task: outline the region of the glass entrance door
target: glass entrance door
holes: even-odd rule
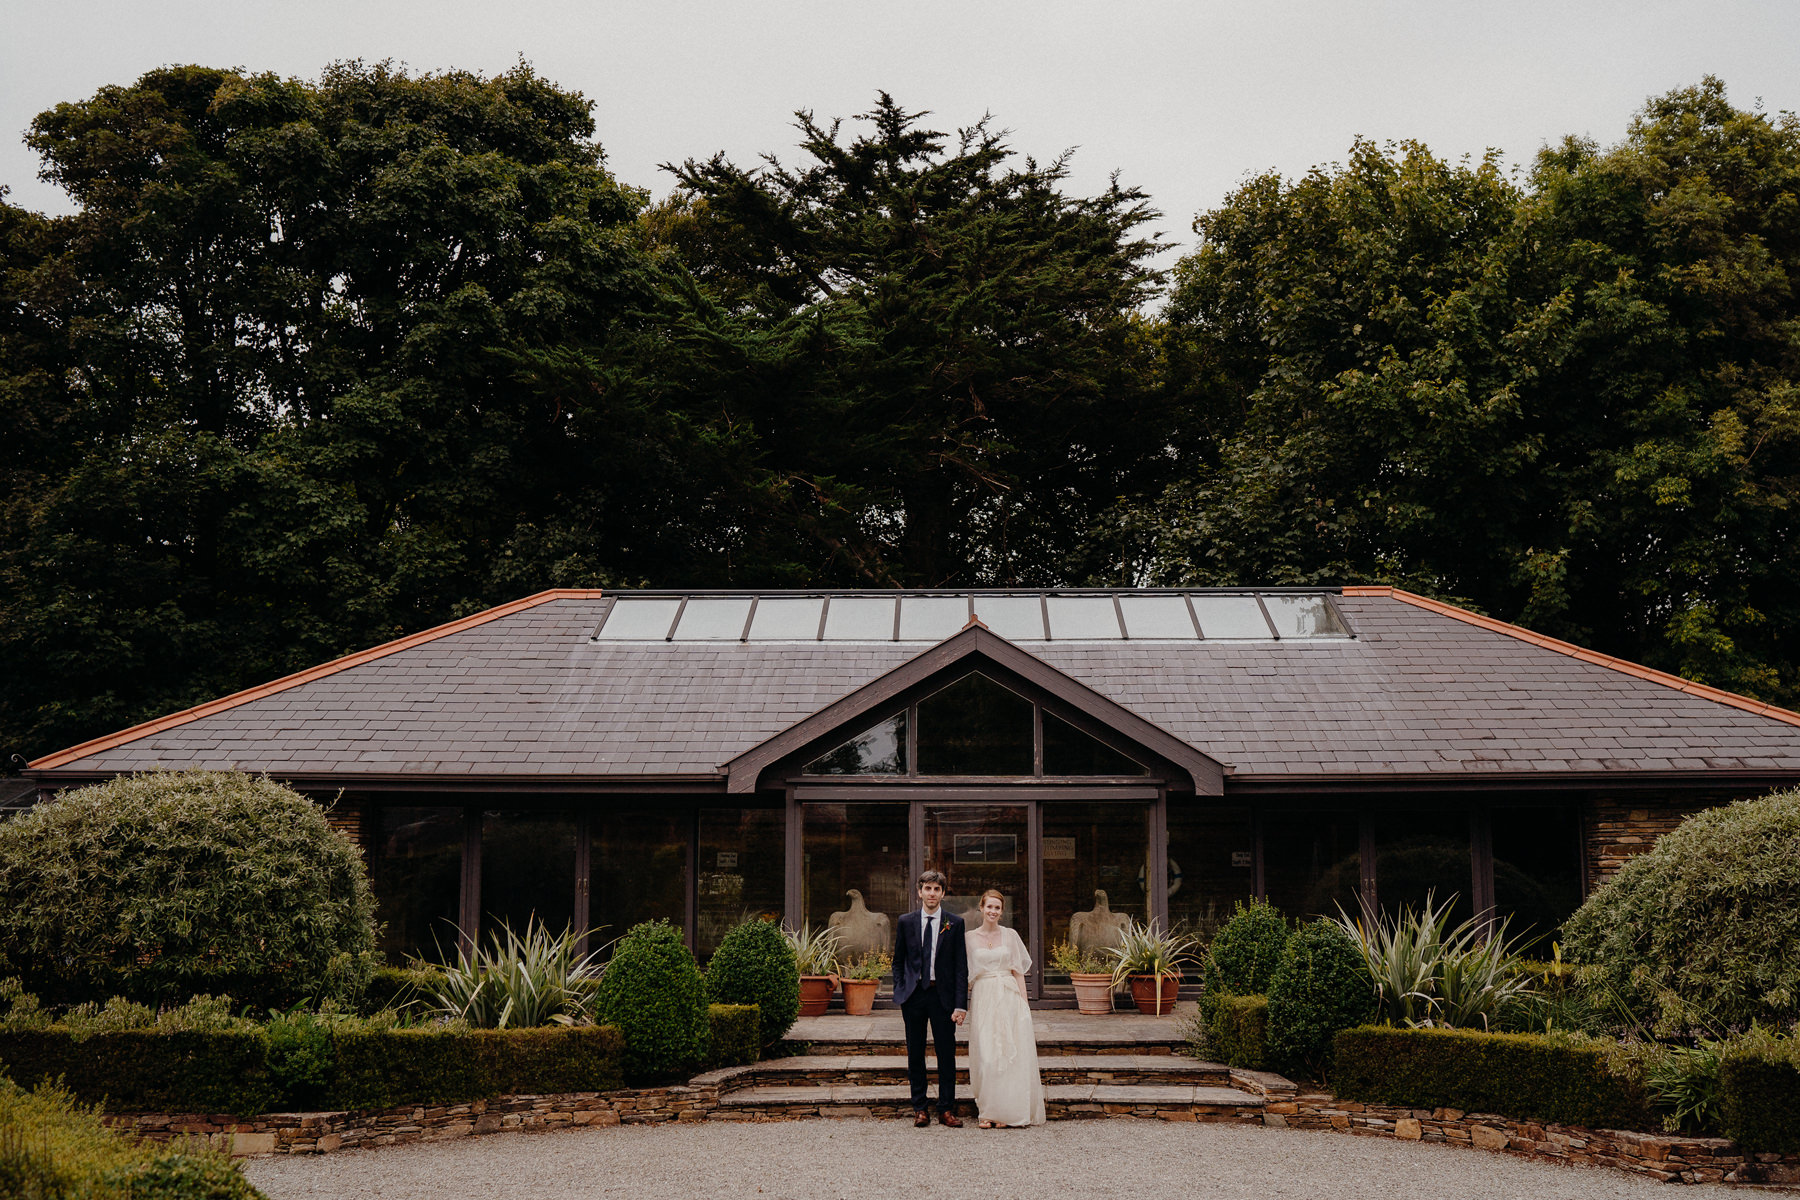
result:
[[[1002,923],[1016,930],[1036,960],[1040,950],[1031,941],[1030,806],[1025,805],[951,804],[922,804],[923,868],[940,870],[949,880],[945,904],[950,911],[962,916],[972,930],[981,923],[979,907],[982,892],[992,887],[1005,897]],[[1036,971],[1029,992],[1036,999]]]

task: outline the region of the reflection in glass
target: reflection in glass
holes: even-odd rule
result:
[[[803,769],[803,774],[820,775],[885,775],[906,773],[906,713],[901,712],[883,721],[809,763]]]
[[[902,803],[804,804],[802,898],[804,918],[814,929],[831,928],[833,913],[844,913],[837,926],[848,957],[859,957],[872,949],[890,950],[897,919],[916,905],[908,876],[909,850],[909,805]],[[891,992],[891,978],[882,979],[881,990]]]
[[[682,602],[677,598],[645,598],[641,599],[619,599],[614,602],[597,637],[601,640],[662,640],[666,638]]]
[[[1038,595],[1020,595],[1016,596],[979,596],[975,598],[975,613],[991,631],[1010,640],[1044,640],[1045,634],[1043,601]]]
[[[1406,909],[1420,911],[1429,897],[1439,906],[1456,897],[1451,912],[1452,923],[1459,923],[1472,916],[1472,873],[1469,819],[1466,809],[1383,811],[1376,818],[1376,887],[1380,910],[1392,916]]]
[[[1134,639],[1174,639],[1193,640],[1197,636],[1193,620],[1184,597],[1177,595],[1148,595],[1142,596],[1122,595],[1120,602],[1129,636]]]
[[[481,872],[481,937],[483,941],[503,922],[516,933],[523,933],[533,916],[553,933],[559,934],[572,923],[576,850],[576,824],[573,812],[550,810],[490,810],[483,813]]]
[[[769,597],[759,600],[750,629],[750,641],[790,640],[814,641],[818,638],[820,618],[824,603],[822,597]]]
[[[678,641],[713,640],[740,640],[750,613],[751,598],[747,597],[689,599],[673,637]]]
[[[1058,640],[1096,640],[1119,639],[1122,635],[1111,596],[1086,596],[1052,595],[1047,600],[1051,636]]]
[[[1195,799],[1171,800],[1168,807],[1169,897],[1171,923],[1208,939],[1231,914],[1237,901],[1248,901],[1254,894],[1254,837],[1248,807],[1219,805]]]
[[[1323,595],[1270,595],[1263,598],[1277,632],[1283,637],[1306,637],[1347,636],[1348,632],[1327,600]]]
[[[831,599],[827,610],[824,640],[856,640],[893,641],[896,599],[883,597],[837,597]]]
[[[963,596],[907,596],[901,599],[900,640],[923,640],[938,641],[953,635],[965,627],[969,614],[969,600]]]
[[[662,918],[682,930],[686,923],[688,851],[693,819],[691,811],[612,811],[594,815],[590,856],[590,919],[594,932],[589,945],[602,949],[603,957],[610,957],[610,945],[637,923]]]
[[[1579,825],[1573,805],[1553,807],[1495,807],[1491,814],[1496,912],[1499,918],[1510,918],[1509,937],[1522,935],[1536,945],[1527,956],[1549,957],[1548,941],[1581,904],[1580,841]]]
[[[1268,901],[1289,917],[1338,916],[1340,903],[1352,918],[1359,913],[1360,854],[1358,818],[1355,812],[1271,809],[1264,812],[1263,825],[1265,893]]]
[[[1271,637],[1270,629],[1255,598],[1246,596],[1195,595],[1192,599],[1203,637],[1207,639],[1267,639]]]
[[[1046,776],[1140,776],[1148,773],[1148,768],[1046,711],[1043,715],[1043,769]]]
[[[1029,776],[1034,773],[1033,708],[1031,702],[977,672],[918,702],[918,770],[923,775],[1006,775]]]
[[[1115,943],[1124,917],[1142,921],[1148,914],[1146,870],[1149,842],[1149,804],[1137,802],[1093,803],[1046,801],[1042,806],[1045,973],[1046,984],[1067,984],[1067,976],[1053,972],[1047,959],[1049,947],[1067,938],[1094,949]]]
[[[699,815],[699,843],[697,849],[697,895],[695,955],[704,965],[728,930],[752,916],[780,921],[783,914],[784,872],[784,813],[779,809],[702,808]]]
[[[382,922],[380,949],[389,963],[399,963],[413,955],[440,962],[442,955],[455,955],[459,912],[463,834],[463,809],[456,807],[407,807],[383,807],[378,810],[379,831],[372,882],[378,921]]]
[[[981,892],[992,887],[1004,895],[1003,923],[1028,938],[1029,898],[1028,894],[1027,809],[1023,806],[951,804],[925,807],[924,868],[941,870],[949,880],[944,905],[965,919],[972,929],[980,925],[979,900]]]

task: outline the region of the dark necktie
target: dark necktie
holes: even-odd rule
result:
[[[933,932],[935,917],[926,916],[924,926],[923,950],[927,963],[927,982],[935,982],[935,962]]]

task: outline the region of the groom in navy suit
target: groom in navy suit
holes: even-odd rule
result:
[[[941,908],[947,882],[943,873],[927,869],[917,879],[921,909],[903,915],[897,924],[894,952],[894,1000],[901,1008],[906,1035],[909,1077],[916,1128],[930,1125],[925,1048],[928,1027],[935,1043],[939,1084],[938,1117],[944,1126],[961,1127],[962,1121],[955,1113],[955,1028],[966,1016],[968,983],[963,920]]]

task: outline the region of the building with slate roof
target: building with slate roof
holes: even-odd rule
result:
[[[1067,982],[1044,969],[1049,945],[1124,914],[1208,929],[1253,895],[1296,915],[1458,897],[1457,908],[1547,935],[1605,877],[1690,811],[1800,782],[1800,716],[1391,588],[1291,590],[806,593],[549,591],[50,755],[29,766],[40,793],[121,773],[202,766],[267,773],[333,805],[331,819],[363,845],[395,958],[530,915],[591,930],[599,943],[652,916],[676,922],[702,960],[746,914],[838,927],[854,951],[913,904],[910,881],[927,866],[945,871],[956,907],[997,886],[1038,965],[1033,998],[1055,1003]]]

